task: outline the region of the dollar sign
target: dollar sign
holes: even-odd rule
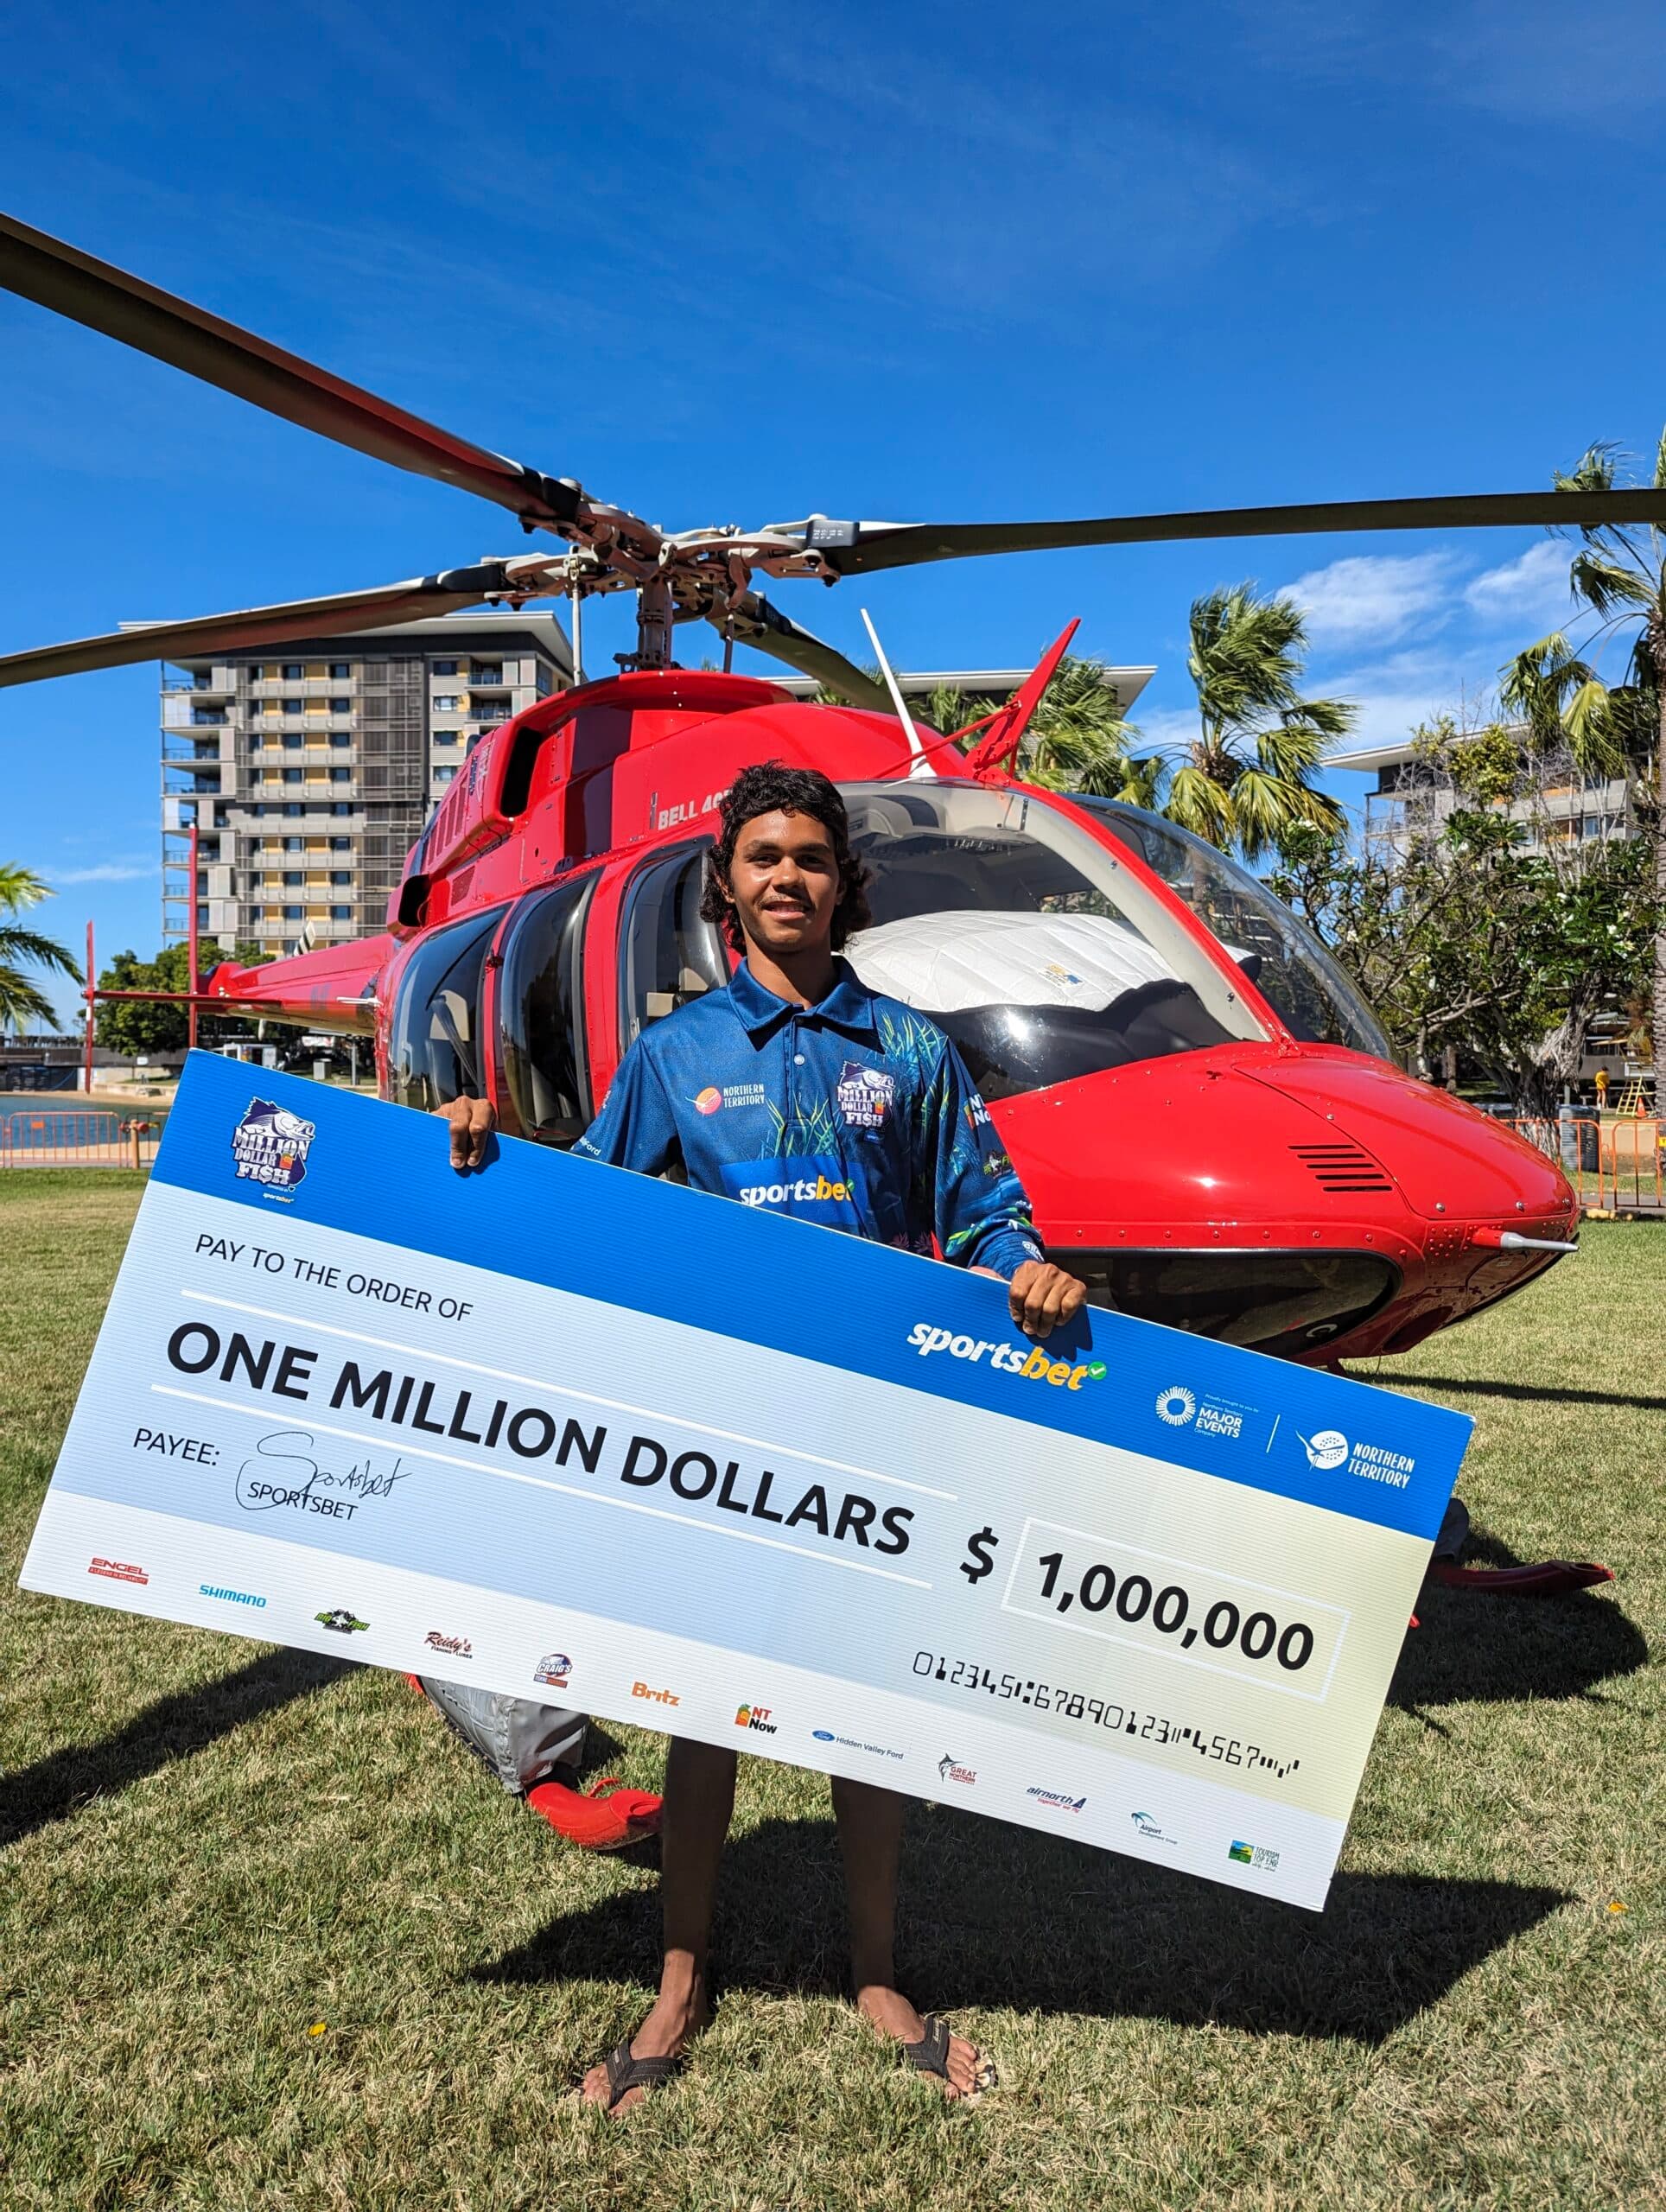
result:
[[[961,1562],[959,1570],[971,1584],[976,1585],[992,1572],[993,1565],[992,1553],[998,1541],[992,1529],[987,1524],[968,1539],[968,1559]]]

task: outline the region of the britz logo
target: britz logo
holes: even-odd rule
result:
[[[772,1708],[743,1703],[738,1709],[735,1719],[735,1726],[759,1732],[777,1733],[777,1726],[771,1718]]]
[[[293,1191],[305,1177],[307,1156],[316,1134],[316,1125],[267,1100],[254,1097],[232,1134],[232,1145],[238,1178],[254,1180],[278,1196]]]
[[[645,1700],[665,1706],[676,1707],[680,1704],[680,1698],[668,1690],[653,1688],[639,1680],[633,1683],[632,1694],[633,1699]]]
[[[429,1648],[452,1656],[461,1658],[471,1658],[473,1655],[472,1643],[465,1637],[449,1635],[430,1629],[425,1635],[424,1641]]]
[[[938,1762],[938,1771],[941,1778],[967,1786],[976,1785],[976,1771],[957,1763],[948,1754]]]
[[[1096,1360],[1075,1365],[1058,1359],[1040,1345],[1029,1350],[998,1341],[978,1339],[923,1322],[914,1325],[906,1341],[923,1358],[944,1351],[956,1359],[979,1363],[987,1351],[989,1368],[1025,1379],[1042,1381],[1075,1391],[1080,1389],[1084,1381],[1103,1379],[1108,1371],[1104,1361]]]
[[[566,1654],[552,1653],[541,1657],[533,1673],[534,1681],[550,1687],[563,1688],[568,1687],[572,1662]]]
[[[1027,1796],[1056,1809],[1078,1812],[1085,1807],[1085,1796],[1072,1797],[1065,1794],[1032,1786],[1027,1792]]]
[[[137,1566],[95,1556],[89,1561],[88,1573],[137,1585],[148,1585],[149,1577],[147,1571]]]

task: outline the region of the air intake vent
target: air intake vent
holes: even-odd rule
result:
[[[1394,1188],[1391,1179],[1370,1156],[1357,1146],[1344,1144],[1300,1145],[1290,1147],[1325,1190],[1336,1193],[1387,1192]]]

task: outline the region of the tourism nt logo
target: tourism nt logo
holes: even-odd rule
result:
[[[149,1578],[147,1571],[139,1566],[94,1556],[90,1561],[87,1572],[92,1574],[137,1585],[148,1585]]]
[[[1054,1386],[1079,1391],[1084,1382],[1103,1380],[1108,1370],[1101,1359],[1077,1364],[1057,1359],[1040,1345],[1029,1350],[997,1340],[979,1339],[923,1322],[914,1325],[906,1340],[922,1358],[946,1351],[951,1357],[977,1364],[988,1352],[989,1368],[1027,1380],[1044,1381]]]
[[[773,1708],[743,1703],[738,1709],[735,1719],[735,1726],[757,1732],[772,1733],[777,1732],[777,1726],[771,1718]]]
[[[1244,1841],[1235,1840],[1230,1842],[1227,1856],[1230,1861],[1269,1872],[1276,1871],[1281,1855],[1277,1851],[1255,1846]]]

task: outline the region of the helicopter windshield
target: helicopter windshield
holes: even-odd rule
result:
[[[1238,1039],[1262,1040],[1266,1033],[1224,969],[1199,946],[1164,903],[1098,842],[1033,793],[947,782],[844,785],[855,848],[869,868],[873,925],[853,940],[847,955],[865,983],[929,1013],[953,1039],[986,1098],[998,1099],[1121,1065]]]
[[[1300,1040],[1339,1045],[1387,1061],[1394,1057],[1388,1039],[1358,992],[1314,933],[1258,880],[1200,838],[1177,825],[1123,803],[1078,797],[1075,802],[1093,812],[1183,899],[1230,951],[1248,976]]]

